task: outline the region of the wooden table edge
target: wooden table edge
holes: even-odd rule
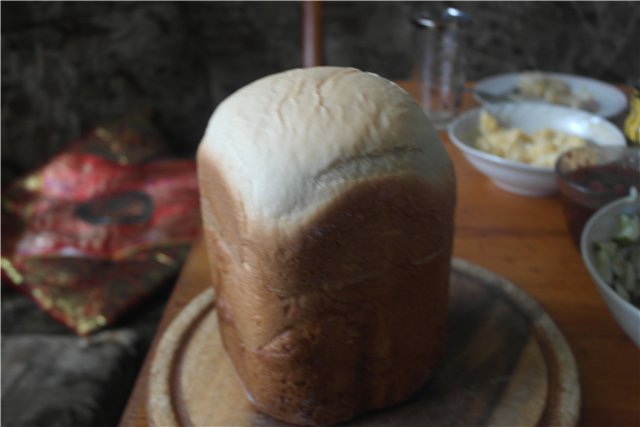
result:
[[[152,362],[161,338],[166,330],[179,312],[180,311],[171,309],[180,295],[185,292],[183,288],[183,282],[186,281],[184,272],[196,268],[198,261],[198,255],[203,256],[207,252],[204,244],[204,240],[201,235],[194,242],[190,250],[174,287],[168,300],[164,311],[153,338],[152,342],[146,355],[142,366],[138,373],[135,383],[118,426],[135,426],[137,417],[144,418],[145,425],[152,425],[147,416],[147,411],[145,398],[148,394],[149,374]],[[180,306],[186,306],[199,293],[194,293],[194,295],[189,295],[188,299]]]

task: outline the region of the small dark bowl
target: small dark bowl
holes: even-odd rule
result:
[[[582,229],[587,221],[595,211],[612,201],[628,195],[631,187],[635,187],[640,192],[640,149],[622,146],[589,146],[567,151],[558,158],[555,168],[557,184],[568,227],[575,244],[579,246]]]

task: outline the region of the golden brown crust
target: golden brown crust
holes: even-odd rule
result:
[[[455,196],[453,171],[430,182],[415,174],[390,175],[361,180],[315,214],[307,223],[281,231],[276,227],[261,227],[249,223],[239,200],[228,187],[213,158],[200,156],[199,161],[204,223],[217,298],[217,308],[223,342],[252,402],[261,411],[288,422],[307,425],[330,424],[346,420],[361,412],[387,407],[408,398],[425,382],[441,355],[444,335]]]

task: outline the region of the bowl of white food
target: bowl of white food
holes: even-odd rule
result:
[[[614,86],[605,82],[582,76],[560,73],[536,71],[524,71],[526,72],[509,73],[492,76],[478,81],[473,90],[476,100],[483,104],[492,104],[506,100],[544,102],[585,110],[606,118],[614,118],[624,111],[627,106],[627,98],[621,90]]]
[[[599,292],[611,313],[621,327],[637,346],[640,347],[640,201],[637,192],[633,192],[630,196],[614,201],[598,210],[589,220],[582,231],[581,240],[581,251],[584,262]]]
[[[504,190],[515,194],[527,196],[546,196],[554,193],[557,188],[554,170],[555,161],[561,153],[569,149],[588,144],[622,146],[626,144],[624,134],[614,125],[605,119],[594,114],[561,106],[532,102],[519,102],[490,105],[467,111],[454,120],[448,127],[448,134],[452,142],[475,168],[492,180],[495,185]]]

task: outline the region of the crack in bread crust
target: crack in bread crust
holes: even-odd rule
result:
[[[391,173],[396,174],[402,169],[411,170],[409,166],[416,162],[416,156],[427,156],[423,149],[413,146],[401,146],[372,152],[356,156],[336,160],[327,167],[316,174],[312,181],[314,186],[325,185],[331,182],[338,181],[344,181],[347,176],[349,180],[357,180],[363,178],[369,178],[376,175],[383,175]],[[400,169],[399,166],[405,166]]]

